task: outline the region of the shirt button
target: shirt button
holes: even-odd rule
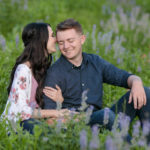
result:
[[[84,83],[82,83],[82,86],[84,86]]]

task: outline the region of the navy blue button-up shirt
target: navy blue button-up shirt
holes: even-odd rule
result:
[[[83,59],[82,63],[80,67],[76,67],[67,60],[63,55],[48,69],[45,84],[45,86],[48,86],[55,87],[56,83],[61,88],[64,99],[64,101],[62,105],[62,108],[73,108],[71,107],[77,108],[81,106],[82,96],[83,91],[88,90],[87,97],[87,101],[86,101],[89,105],[93,105],[95,109],[101,109],[102,103],[102,99],[103,83],[106,83],[122,87],[128,88],[127,81],[127,80],[130,75],[129,73],[123,70],[117,68],[111,64],[99,57],[98,55],[83,53]],[[44,109],[55,109],[56,107],[56,102],[55,102],[44,95]]]

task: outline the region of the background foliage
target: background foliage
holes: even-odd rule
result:
[[[50,23],[54,31],[56,26],[59,22],[69,18],[73,18],[82,24],[87,39],[83,49],[85,52],[98,54],[103,58],[116,66],[129,72],[138,75],[142,78],[144,85],[149,87],[150,83],[149,77],[150,75],[150,31],[150,1],[148,0],[140,1],[142,0],[63,0],[23,0],[0,0],[0,114],[3,112],[7,98],[7,88],[9,81],[10,72],[16,59],[23,50],[23,45],[21,39],[21,33],[24,26],[31,22],[45,22]],[[20,134],[17,135],[12,132],[11,136],[8,137],[4,124],[0,123],[0,149],[15,149],[13,148],[22,149],[81,149],[79,139],[81,129],[86,129],[89,139],[91,138],[91,131],[89,127],[85,126],[82,121],[72,129],[71,123],[67,126],[68,130],[64,134],[63,131],[58,134],[54,126],[54,133],[49,135],[43,139],[39,136],[40,132],[39,129],[36,136],[32,136],[27,133],[23,134],[20,129]],[[122,95],[127,91],[124,89],[108,85],[104,85],[104,93],[103,106],[111,106]],[[99,134],[101,143],[100,145],[101,149],[105,149],[105,139],[110,132],[104,130],[102,134]],[[53,55],[54,61],[59,57],[59,50]],[[131,149],[138,149],[138,147],[131,147]]]

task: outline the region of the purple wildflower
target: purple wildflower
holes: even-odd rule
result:
[[[139,137],[139,133],[140,123],[138,120],[133,126],[133,136],[135,137]]]
[[[103,121],[104,125],[108,124],[109,119],[109,115],[110,109],[109,108],[105,108],[104,111],[104,120]]]
[[[87,124],[89,121],[94,108],[91,104],[90,108],[89,106],[86,112],[86,116],[85,121]]]
[[[119,125],[123,136],[127,134],[130,122],[130,117],[126,116],[125,114],[120,112],[118,116],[118,123]]]
[[[62,125],[62,119],[58,119],[57,122],[56,128],[56,132],[59,133],[61,129]]]
[[[82,94],[82,101],[80,109],[81,111],[85,110],[86,107],[87,109],[87,102],[86,104],[87,97],[88,89],[87,89],[83,91]]]
[[[117,148],[115,144],[110,136],[108,136],[105,143],[106,150],[117,150]]]
[[[0,36],[0,47],[2,47],[2,50],[5,51],[6,45],[6,41],[4,37]]]
[[[62,108],[62,104],[58,99],[56,102],[56,109],[59,110]]]
[[[96,24],[93,25],[92,38],[92,44],[93,48],[91,49],[96,50],[96,40],[95,36],[96,32]]]
[[[117,64],[120,64],[121,63],[121,59],[119,58],[117,58]]]
[[[94,125],[96,126],[93,126],[92,131],[92,138],[90,142],[90,146],[89,144],[90,149],[98,149],[100,144],[99,141],[99,135],[98,137],[99,131],[98,126]]]
[[[82,150],[86,150],[87,146],[87,134],[85,130],[82,130],[80,133],[80,149]]]
[[[137,71],[140,72],[142,71],[141,67],[139,66],[138,65]]]
[[[142,134],[145,136],[147,136],[149,134],[150,130],[150,122],[148,121],[144,121],[143,126]]]
[[[70,116],[71,118],[69,119],[73,119],[73,118],[75,114],[76,110],[75,108],[72,108],[70,109],[71,113],[70,111]]]
[[[17,33],[16,38],[16,49],[18,47],[19,41],[19,37]]]
[[[144,139],[142,139],[138,141],[138,145],[142,147],[143,147],[147,144],[146,143]]]
[[[27,10],[28,8],[28,0],[24,0],[24,10]]]

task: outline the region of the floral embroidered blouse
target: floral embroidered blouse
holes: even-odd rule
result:
[[[3,117],[7,117],[9,121],[10,120],[14,120],[15,122],[21,119],[21,121],[26,120],[30,118],[31,118],[33,111],[38,106],[35,100],[34,100],[30,98],[34,96],[31,96],[33,90],[32,89],[32,75],[31,71],[28,66],[24,64],[19,64],[15,72],[13,81],[10,93],[9,94],[9,95],[5,109],[2,115]],[[34,106],[33,104],[34,101]]]

